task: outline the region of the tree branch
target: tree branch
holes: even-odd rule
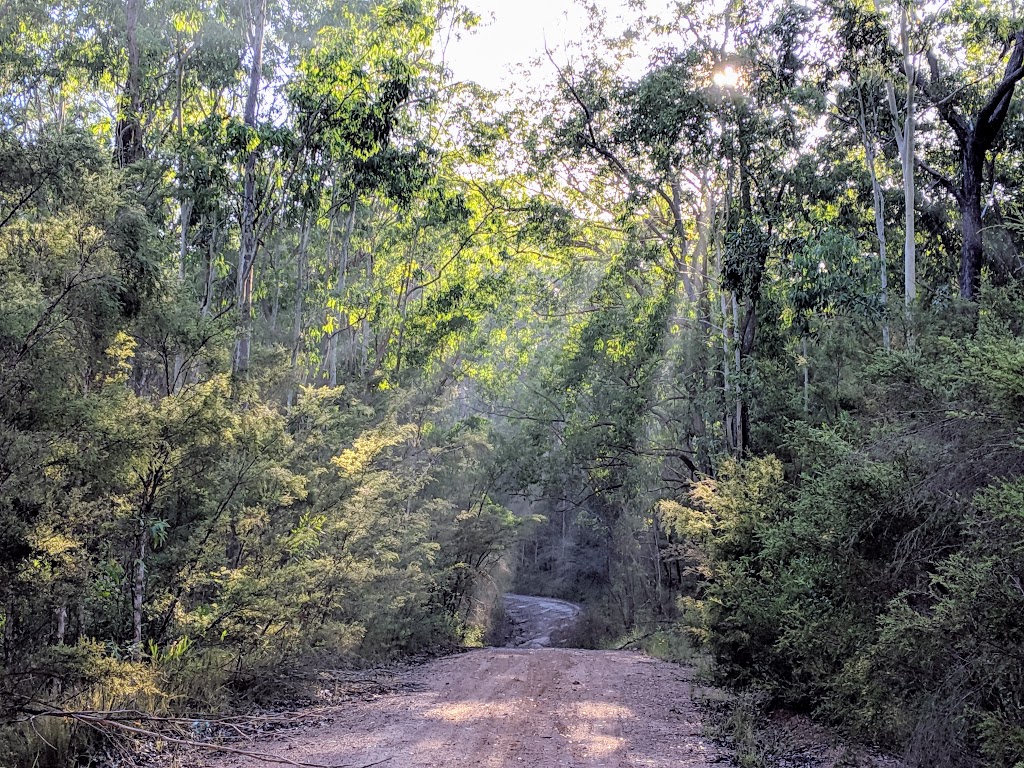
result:
[[[957,135],[963,145],[970,141],[972,133],[971,127],[965,118],[952,105],[948,99],[942,97],[940,93],[940,82],[941,76],[937,57],[932,49],[929,49],[926,54],[930,70],[930,78],[917,77],[929,99],[936,108],[943,119],[947,122]]]
[[[915,161],[918,167],[930,175],[954,197],[958,202],[961,198],[961,193],[958,187],[954,183],[951,178],[935,169],[922,159],[915,157]]]
[[[301,762],[270,753],[263,753],[173,736],[167,734],[133,725],[122,721],[116,712],[70,712],[58,710],[47,710],[30,714],[30,720],[40,717],[54,717],[75,720],[98,730],[114,730],[182,745],[258,759],[264,762],[295,766],[299,768],[368,768],[382,764],[391,760],[390,756],[381,760],[357,766],[350,764],[329,764]]]
[[[979,113],[975,129],[977,138],[984,148],[988,149],[1005,120],[1016,85],[1024,76],[1024,30],[1019,30],[1014,37],[1014,49],[1008,60],[1002,80]]]

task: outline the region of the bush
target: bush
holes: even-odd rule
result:
[[[689,615],[704,618],[703,632],[725,682],[765,690],[775,704],[812,712],[869,741],[905,749],[909,766],[1018,766],[1024,759],[1024,448],[1019,437],[1024,389],[1024,302],[1004,293],[989,293],[973,330],[965,322],[950,328],[952,335],[922,333],[916,347],[876,358],[863,369],[856,406],[823,426],[790,422],[784,446],[788,467],[772,456],[723,461],[716,476],[696,483],[688,504],[661,506],[667,525],[701,546],[711,576],[703,594],[688,601]]]

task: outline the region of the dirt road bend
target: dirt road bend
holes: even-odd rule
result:
[[[543,768],[700,768],[726,760],[720,749],[701,738],[701,717],[692,702],[693,671],[630,652],[528,647],[481,649],[431,662],[398,674],[393,693],[365,700],[351,700],[332,711],[331,722],[250,746],[262,752],[274,752],[293,761],[329,765],[363,766],[378,763],[389,768],[460,768],[464,766]],[[549,626],[561,629],[565,610],[547,605],[553,623],[530,616],[528,622],[541,633],[532,639],[550,638]],[[232,756],[207,764],[212,768],[254,768],[262,762]]]

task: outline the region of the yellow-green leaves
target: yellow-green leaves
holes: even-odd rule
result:
[[[125,331],[119,331],[116,335],[113,342],[106,352],[111,364],[111,372],[108,376],[108,381],[124,383],[131,371],[133,357],[137,347],[137,340]]]
[[[332,463],[346,475],[352,477],[365,473],[376,459],[386,450],[406,442],[416,434],[414,425],[398,425],[390,422],[381,427],[363,433],[355,441],[353,446],[332,459]]]

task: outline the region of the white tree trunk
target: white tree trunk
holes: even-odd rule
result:
[[[143,607],[144,599],[146,540],[147,534],[145,520],[139,520],[139,529],[137,533],[134,580],[132,592],[133,602],[133,631],[132,658],[136,660],[141,659],[142,653],[143,631]]]
[[[890,81],[885,84],[893,123],[894,133],[901,162],[904,191],[905,232],[904,255],[904,293],[906,307],[911,307],[916,299],[915,185],[916,81],[916,68],[910,42],[910,6],[904,6],[901,11],[900,24],[900,38],[906,87],[902,118],[897,104],[894,87]]]
[[[56,630],[56,645],[64,645],[65,642],[68,612],[67,602],[65,600],[56,610],[57,625]]]

